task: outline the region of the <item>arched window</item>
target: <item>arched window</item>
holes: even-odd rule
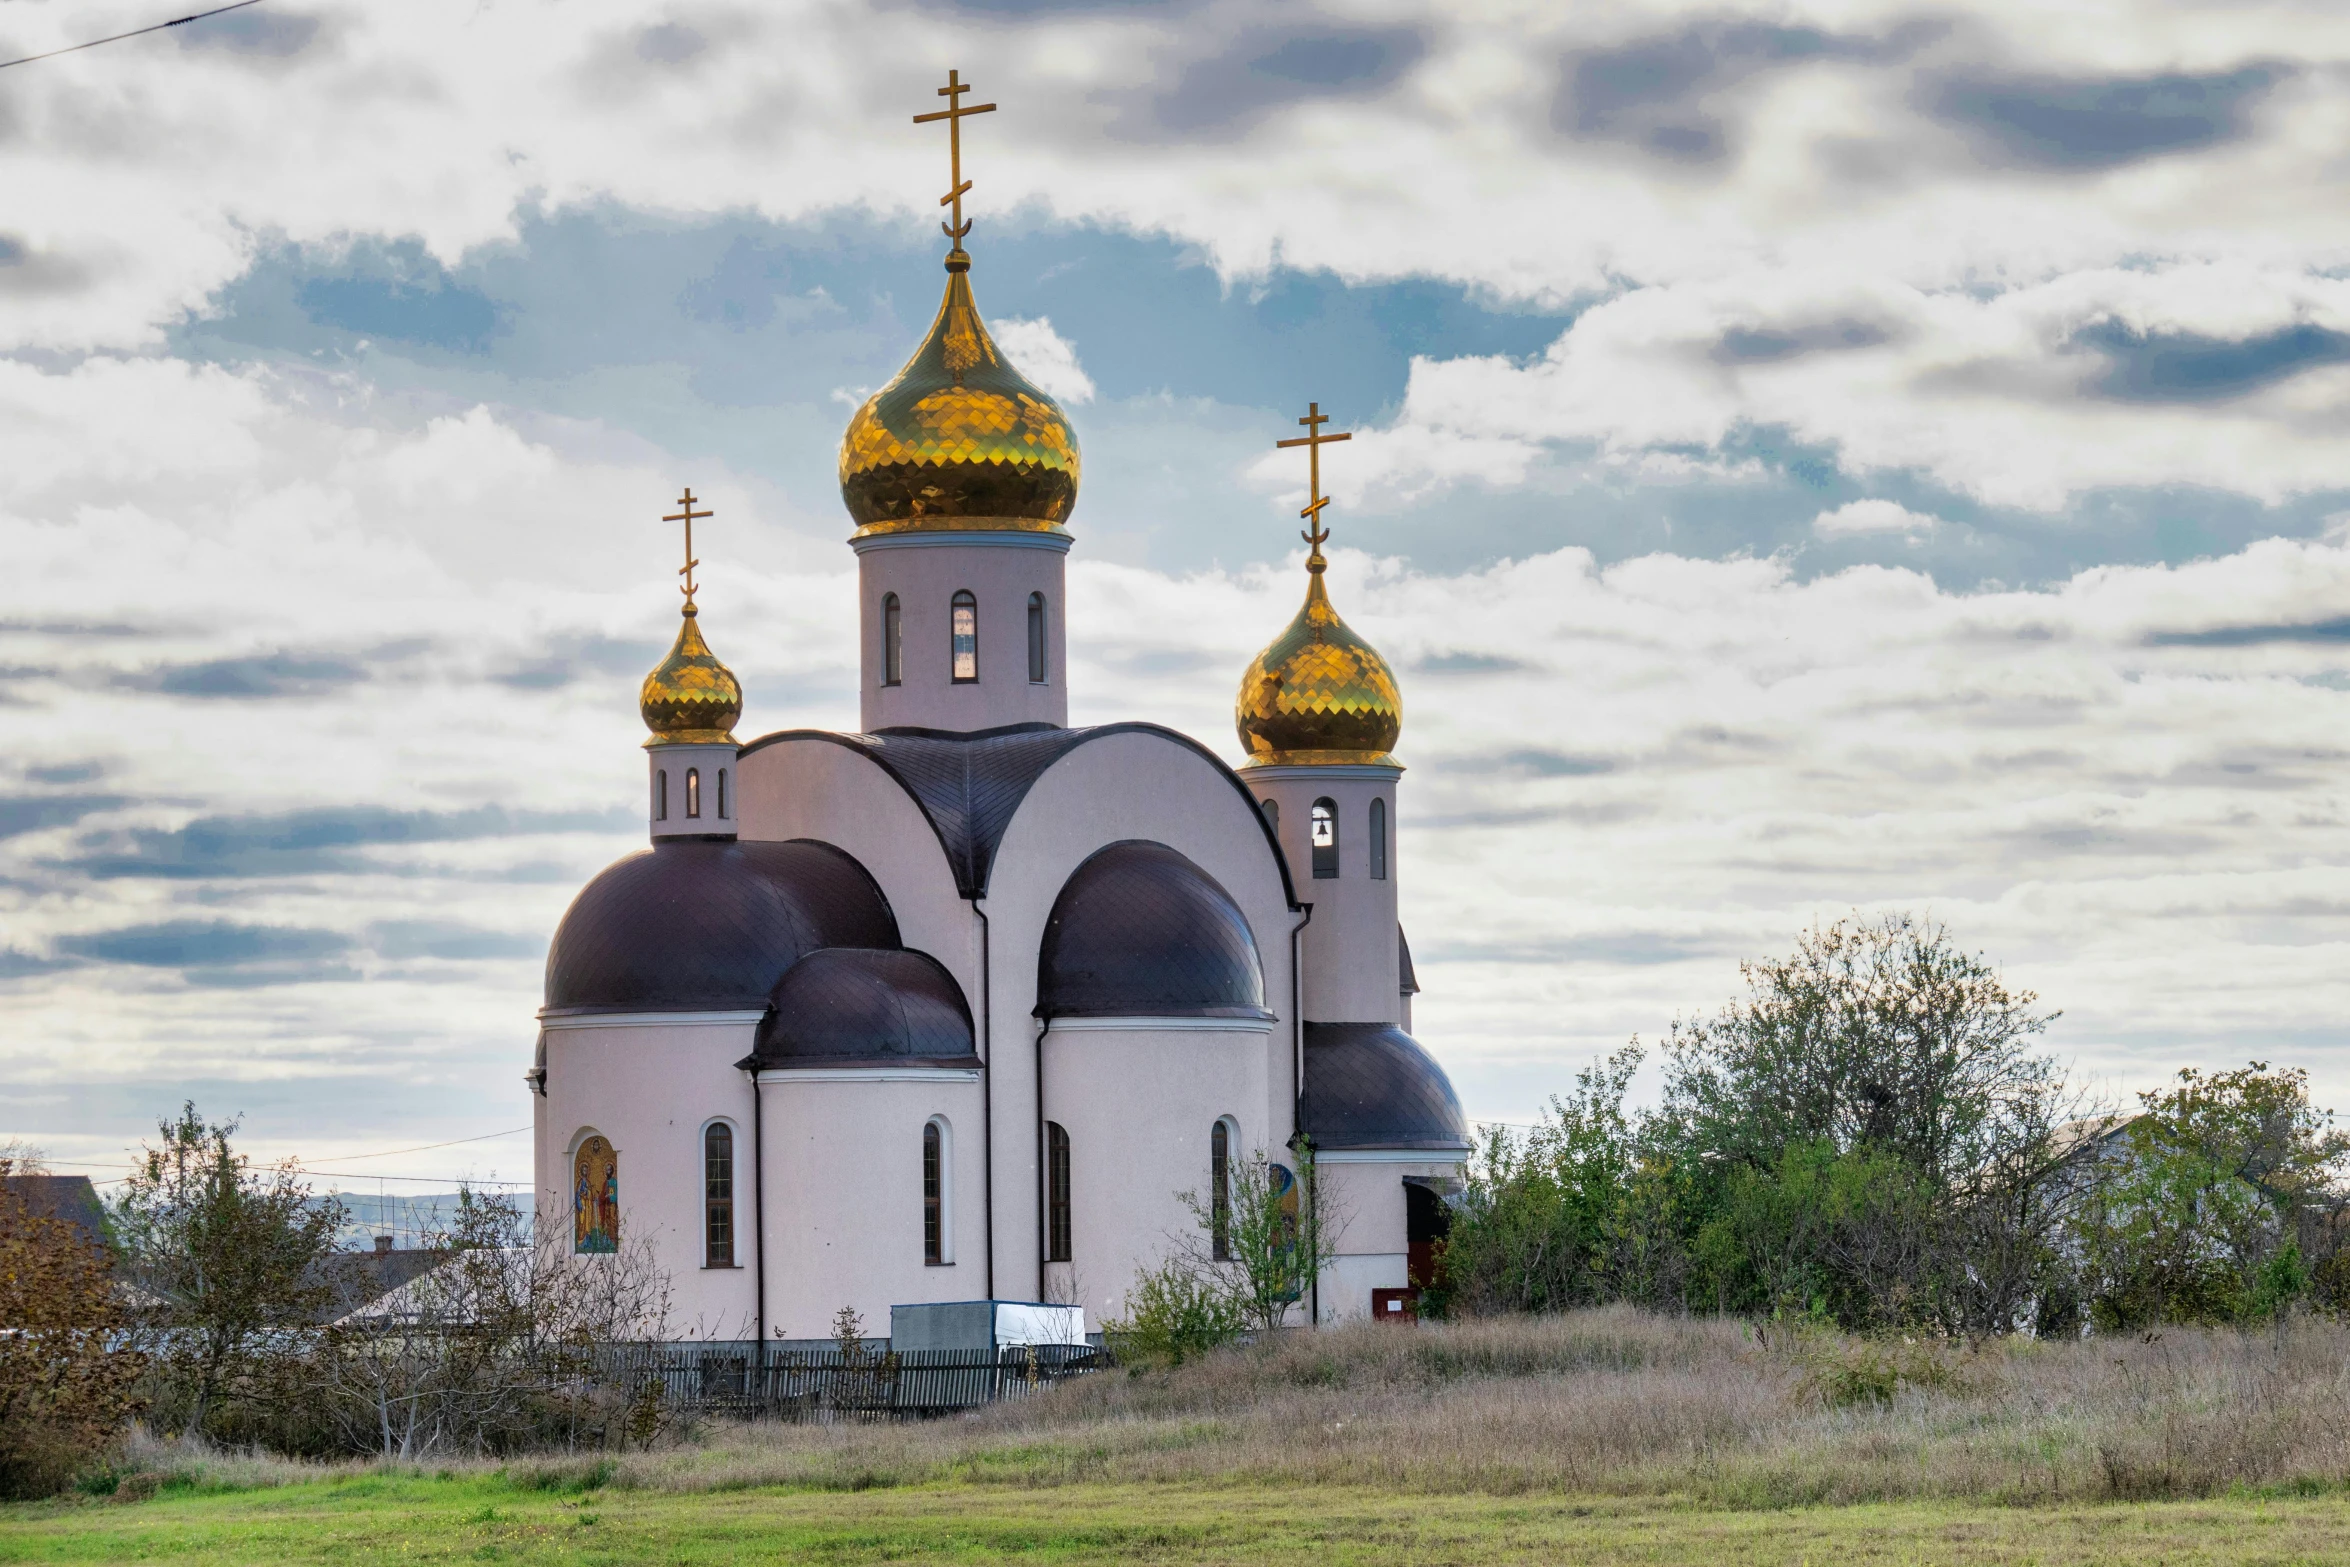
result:
[[[882,606],[882,685],[896,686],[902,683],[902,621],[900,601],[895,592],[884,595]]]
[[[698,768],[688,768],[686,774],[685,786],[686,798],[685,816],[691,820],[701,817],[701,793],[699,772]]]
[[[574,1165],[575,1252],[582,1254],[612,1254],[619,1250],[620,1226],[617,1185],[617,1155],[611,1143],[600,1135],[589,1135],[577,1148]]]
[[[1368,857],[1370,879],[1387,880],[1387,808],[1383,798],[1373,798],[1369,808]]]
[[[1065,1262],[1072,1260],[1070,1141],[1065,1128],[1059,1124],[1047,1122],[1047,1222],[1046,1261]]]
[[[732,1129],[721,1122],[708,1127],[704,1134],[706,1267],[716,1268],[734,1266],[734,1143]]]
[[[943,1118],[934,1117],[924,1125],[922,1136],[922,1173],[924,1258],[926,1265],[945,1265],[950,1263],[949,1150],[947,1128]]]
[[[1037,592],[1030,595],[1028,603],[1027,623],[1028,641],[1028,679],[1033,684],[1043,684],[1048,682],[1046,605],[1044,594]]]
[[[1311,808],[1312,875],[1318,879],[1336,878],[1339,874],[1339,853],[1337,815],[1334,802],[1327,797],[1315,801]]]
[[[667,820],[669,815],[668,798],[668,774],[665,768],[656,770],[655,803],[655,820]]]
[[[957,683],[969,683],[978,681],[976,645],[976,598],[969,590],[959,590],[953,596],[951,608],[951,642],[952,680]]]
[[[727,819],[729,813],[727,794],[728,769],[721,768],[717,773],[716,813],[718,818],[722,820]],[[1377,813],[1382,808],[1375,803],[1373,812]]]
[[[1231,1258],[1231,1169],[1232,1122],[1220,1118],[1213,1126],[1211,1133],[1211,1177],[1210,1206],[1212,1255],[1217,1261]]]
[[[1280,817],[1278,801],[1268,798],[1261,802],[1261,809],[1265,820],[1278,838],[1280,824]]]

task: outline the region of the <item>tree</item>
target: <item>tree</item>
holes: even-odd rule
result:
[[[2165,1321],[2225,1323],[2269,1316],[2301,1296],[2310,1284],[2302,1237],[2331,1237],[2335,1197],[2350,1143],[2309,1100],[2306,1073],[2258,1063],[2211,1075],[2184,1069],[2171,1089],[2140,1094],[2142,1111],[2115,1141],[2089,1194],[2081,1229],[2086,1291],[2096,1324],[2123,1330]]]
[[[1623,1102],[1644,1053],[1636,1040],[1578,1072],[1574,1091],[1552,1097],[1537,1126],[1522,1134],[1500,1125],[1484,1127],[1467,1169],[1462,1198],[1426,1308],[1431,1311],[1558,1310],[1628,1294],[1641,1299],[1655,1285],[1653,1231],[1639,1221],[1653,1213],[1658,1184],[1641,1162],[1635,1126]]]
[[[1812,928],[1784,960],[1740,964],[1749,993],[1709,1021],[1675,1023],[1668,1039],[1663,1129],[1682,1152],[1771,1168],[1792,1144],[1824,1140],[1842,1152],[1867,1145],[1917,1171],[1940,1190],[1958,1190],[2015,1144],[2044,1139],[2063,1095],[2057,1063],[2032,1048],[2056,1014],[2035,1013],[2036,996],[2010,990],[1982,957],[1962,952],[1941,925],[1897,914]]]
[[[8,1175],[21,1173],[10,1158],[0,1157],[0,1495],[18,1498],[55,1492],[117,1440],[136,1407],[134,1387],[145,1365],[136,1347],[127,1340],[108,1256],[71,1221],[36,1213],[4,1183]]]
[[[178,1119],[159,1122],[160,1145],[147,1147],[114,1206],[112,1217],[129,1281],[148,1299],[159,1334],[155,1359],[167,1422],[201,1432],[231,1417],[248,1418],[287,1389],[278,1375],[289,1366],[295,1341],[315,1326],[333,1296],[318,1264],[329,1254],[344,1216],[338,1201],[313,1197],[291,1161],[259,1171],[230,1143],[238,1121],[207,1122],[189,1102]]]

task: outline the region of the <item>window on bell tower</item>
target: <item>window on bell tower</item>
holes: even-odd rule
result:
[[[1333,799],[1323,798],[1312,803],[1310,819],[1310,838],[1312,853],[1312,875],[1318,879],[1331,879],[1339,876],[1339,849],[1336,807]]]
[[[972,683],[978,680],[976,645],[976,598],[969,590],[960,590],[954,595],[951,605],[951,642],[952,680],[956,683]]]

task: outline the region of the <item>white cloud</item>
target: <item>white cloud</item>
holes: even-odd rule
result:
[[[2350,483],[2350,450],[2334,434],[2350,414],[2350,281],[2227,264],[2085,271],[2019,288],[1930,291],[1832,272],[1754,274],[1717,282],[1633,290],[1583,313],[1540,359],[1524,365],[1496,357],[1416,362],[1397,429],[1398,449],[1422,453],[1420,464],[1381,476],[1403,493],[1465,466],[1440,455],[1449,444],[1568,445],[1623,464],[1661,453],[1718,452],[1758,430],[1829,448],[1851,472],[1909,471],[1996,503],[2052,510],[2087,488],[2195,484],[2273,501]]]
[[[1806,582],[1779,561],[1642,557],[1604,569],[1573,549],[1445,576],[1340,551],[1332,577],[1339,608],[1398,668],[1407,707],[1398,863],[1425,984],[1420,1027],[1482,1115],[1519,1115],[1585,1055],[1729,993],[1739,957],[1782,948],[1799,925],[1858,906],[1928,908],[2068,1013],[2054,1043],[2126,1084],[2259,1049],[2311,1065],[2327,1093],[2350,1089],[2350,1056],[2321,1044],[2350,1002],[2350,761],[2341,644],[2322,633],[2350,601],[2350,548],[2274,541],[2188,567],[2091,569],[2048,591],[1952,595],[1915,573],[1863,567]],[[0,839],[0,914],[14,952],[39,960],[126,927],[221,920],[315,933],[359,979],[189,990],[172,969],[103,964],[9,978],[0,1071],[21,1095],[58,1082],[240,1081],[344,1103],[354,1082],[432,1083],[446,1110],[406,1112],[400,1126],[481,1131],[486,1107],[516,1102],[539,976],[528,956],[446,962],[370,935],[454,921],[528,952],[588,873],[631,845],[640,781],[633,688],[674,627],[666,472],[563,453],[488,410],[352,426],[284,382],[139,359],[1,380],[0,531],[17,570],[0,579],[1,747],[11,799],[103,798],[95,810]],[[1154,717],[1228,750],[1232,687],[1248,656],[1295,611],[1297,565],[1178,578],[1087,557],[1072,564],[1071,647],[1079,721]],[[705,629],[753,693],[744,732],[853,718],[851,560],[836,546],[761,554],[761,495],[721,473],[703,557]],[[285,874],[126,876],[88,868],[190,824],[319,811],[324,832],[351,810],[456,813],[588,813],[564,829],[357,845]],[[36,462],[38,409],[74,409],[92,455],[74,474]],[[276,698],[199,695],[190,675],[291,670]],[[333,1137],[256,1121],[257,1141],[319,1156]],[[341,1146],[381,1146],[391,1126],[358,1120]],[[189,433],[142,448],[140,427]]]
[[[1819,513],[1812,523],[1814,532],[1825,538],[1887,533],[1918,534],[1929,532],[1939,524],[1935,517],[1910,510],[1894,502],[1879,498],[1867,498]]]
[[[1055,330],[1049,317],[1031,319],[1012,318],[990,323],[990,331],[1011,363],[1032,382],[1063,404],[1081,405],[1094,399],[1095,385],[1079,363],[1075,347]]]

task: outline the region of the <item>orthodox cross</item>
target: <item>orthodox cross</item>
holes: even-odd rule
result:
[[[1330,417],[1319,414],[1318,402],[1309,402],[1309,414],[1296,421],[1309,429],[1306,436],[1276,442],[1277,450],[1302,446],[1308,448],[1311,500],[1299,515],[1309,521],[1309,529],[1300,533],[1310,546],[1308,569],[1318,573],[1325,567],[1320,547],[1329,535],[1321,520],[1321,511],[1329,502],[1319,488],[1319,445],[1351,440],[1351,432],[1322,433],[1318,427],[1331,421]]]
[[[681,592],[685,595],[687,609],[693,608],[693,597],[696,587],[692,574],[699,563],[693,554],[692,537],[693,521],[710,517],[713,513],[707,509],[697,511],[694,504],[696,499],[688,486],[681,497],[679,513],[667,515],[662,520],[666,522],[680,522],[684,523],[685,563],[677,573],[685,579]]]
[[[962,216],[961,197],[973,187],[961,174],[959,128],[960,118],[996,110],[994,103],[965,106],[960,104],[960,95],[973,90],[972,85],[959,82],[959,72],[950,68],[948,85],[937,89],[937,95],[949,98],[950,107],[946,110],[915,116],[912,123],[921,124],[943,119],[949,124],[951,191],[939,199],[939,206],[952,205],[952,223],[942,224],[942,229],[960,251],[962,237],[969,232],[970,225]]]

